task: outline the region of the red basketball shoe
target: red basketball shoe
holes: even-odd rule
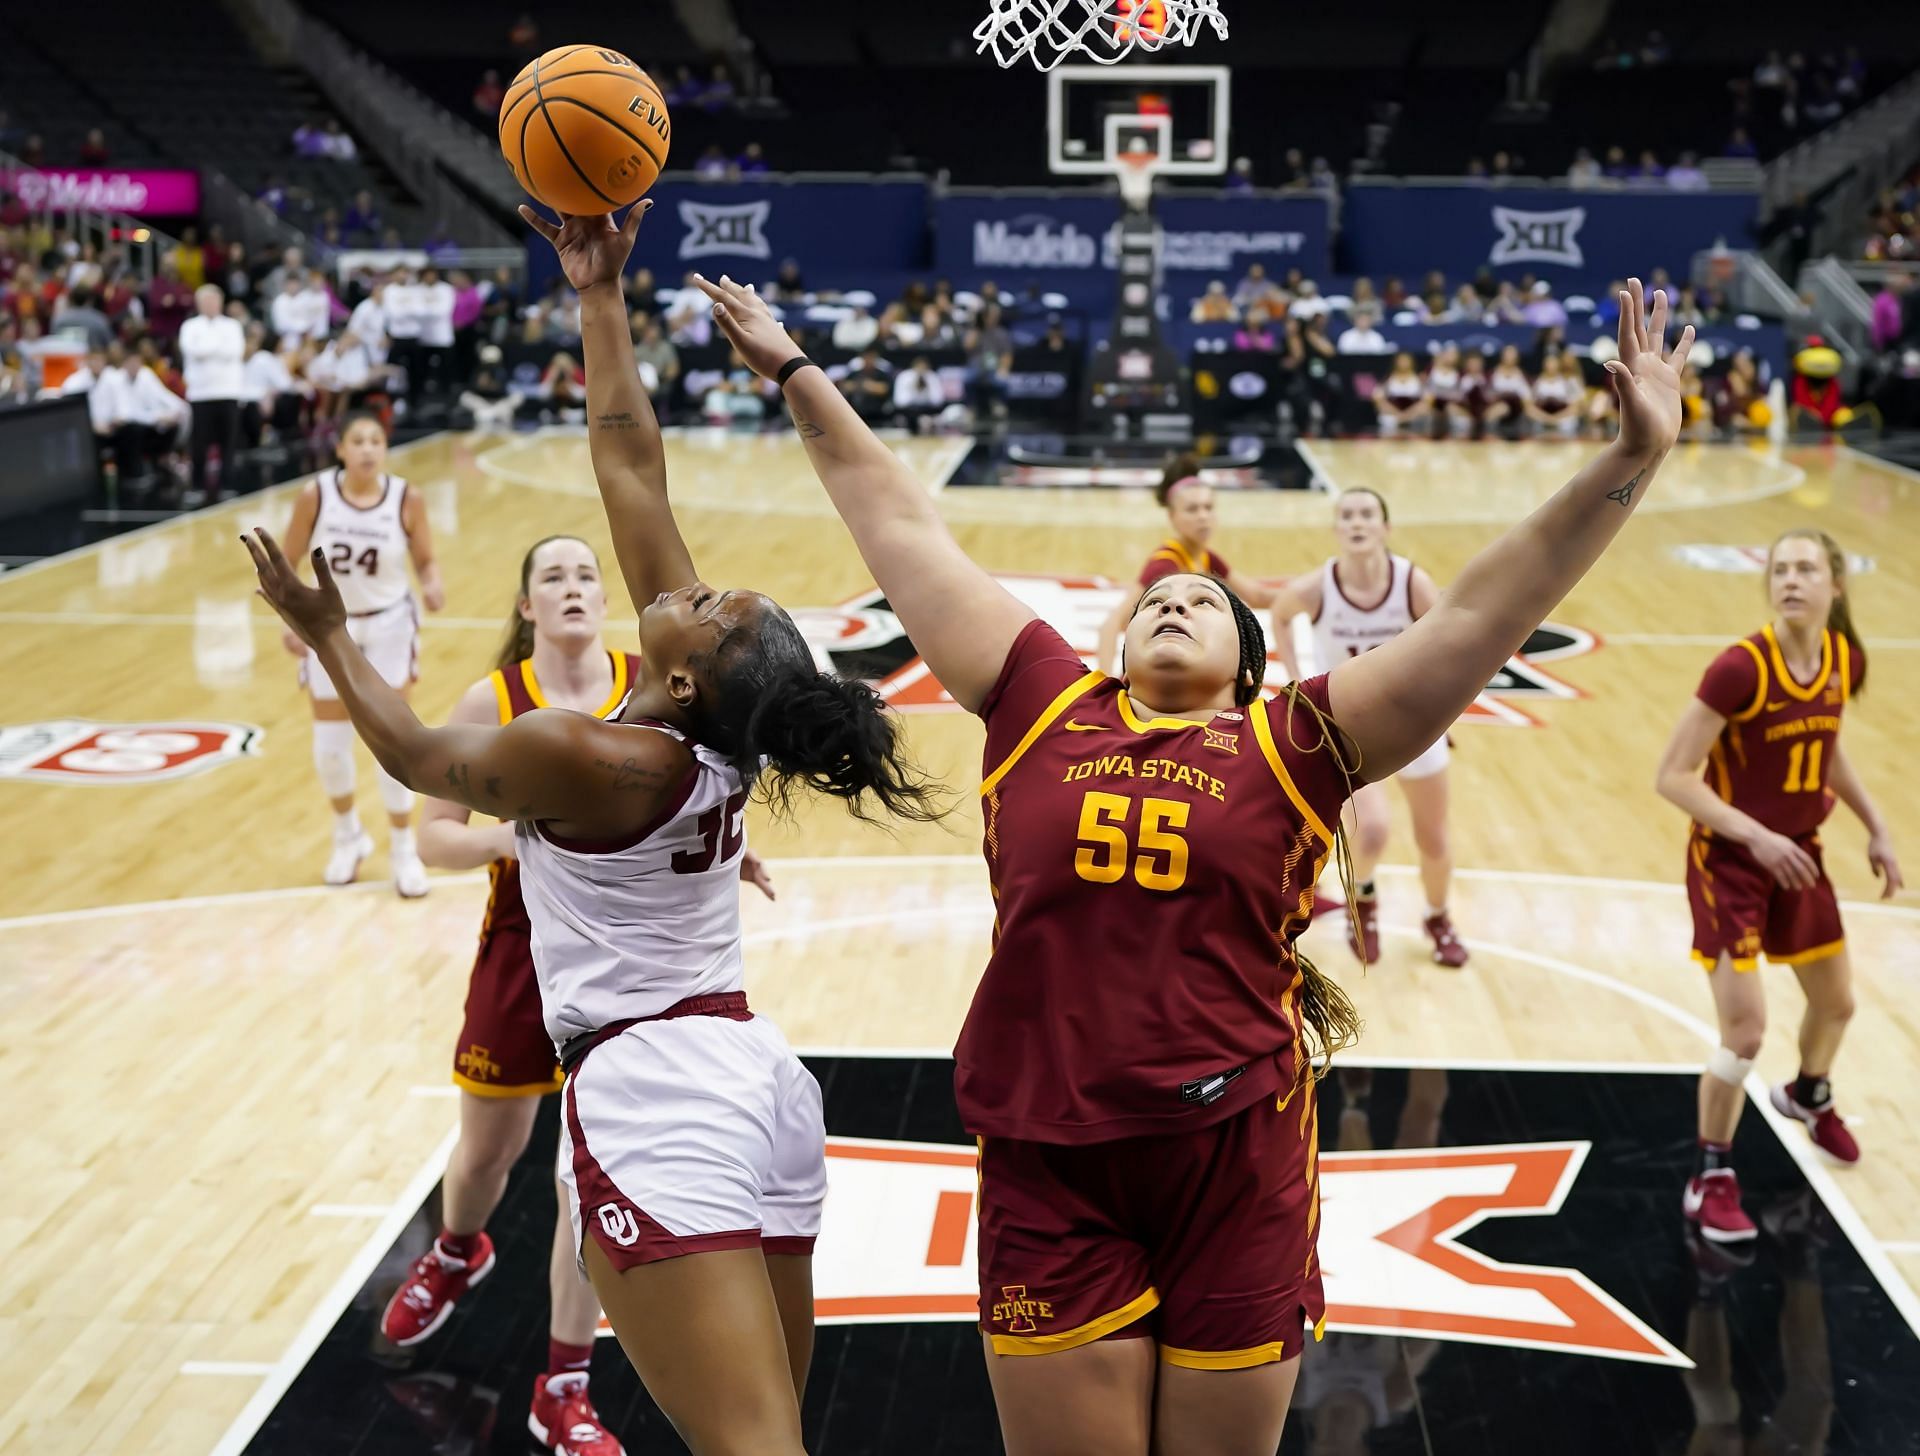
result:
[[[557,1374],[544,1374],[536,1378],[528,1424],[531,1434],[557,1456],[624,1456],[624,1449],[618,1439],[603,1425],[588,1395],[587,1373],[570,1371]]]
[[[382,1333],[393,1344],[403,1347],[414,1346],[434,1334],[445,1322],[462,1296],[490,1273],[496,1261],[493,1243],[483,1231],[474,1235],[476,1246],[473,1256],[464,1262],[443,1252],[439,1240],[415,1262],[408,1277],[395,1292],[382,1315]]]
[[[1719,1169],[1690,1179],[1686,1186],[1683,1198],[1683,1213],[1690,1222],[1697,1226],[1702,1237],[1713,1242],[1735,1242],[1754,1238],[1758,1230],[1743,1208],[1737,1175],[1730,1169]]]
[[[1459,939],[1451,924],[1450,918],[1444,911],[1439,915],[1428,917],[1423,921],[1424,929],[1433,943],[1432,959],[1438,964],[1450,968],[1459,968],[1465,966],[1470,958],[1467,949]]]
[[[1834,1108],[1831,1098],[1820,1108],[1809,1108],[1796,1101],[1793,1094],[1793,1083],[1789,1082],[1774,1087],[1771,1092],[1771,1104],[1783,1116],[1797,1120],[1806,1125],[1816,1146],[1833,1161],[1846,1165],[1857,1163],[1861,1155],[1858,1143]]]
[[[1347,907],[1349,946],[1364,965],[1376,964],[1381,956],[1377,897],[1356,895]]]

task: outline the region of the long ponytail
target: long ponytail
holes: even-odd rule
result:
[[[518,591],[509,612],[504,637],[496,654],[495,667],[503,669],[532,656],[536,632],[534,623],[520,612],[520,602],[529,596],[532,572],[537,554],[546,545],[563,540],[578,541],[592,551],[591,544],[576,536],[563,533],[542,538],[534,543],[524,555],[520,570]]]
[[[804,638],[784,610],[769,601],[757,622],[734,627],[710,652],[694,660],[711,690],[696,700],[696,738],[724,755],[778,816],[789,813],[796,790],[806,789],[842,800],[855,818],[875,823],[885,816],[929,823],[941,818],[950,806],[944,792],[906,754],[898,721],[868,685],[819,670]]]
[[[1863,641],[1853,622],[1850,608],[1851,594],[1848,588],[1848,555],[1832,535],[1818,527],[1796,527],[1783,532],[1769,547],[1767,561],[1769,576],[1774,555],[1780,545],[1790,539],[1803,539],[1817,543],[1826,554],[1835,590],[1826,627],[1842,636],[1851,645],[1853,662],[1858,663],[1859,679],[1851,688],[1852,695],[1857,696],[1865,689],[1867,667]]]

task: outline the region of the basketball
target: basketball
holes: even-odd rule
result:
[[[535,199],[562,214],[601,214],[624,208],[646,194],[667,162],[672,127],[663,94],[647,73],[623,54],[603,47],[576,44],[547,51],[521,70],[503,97],[499,120],[501,151],[521,186]]]

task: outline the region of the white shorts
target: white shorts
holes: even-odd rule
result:
[[[1447,738],[1443,736],[1420,755],[1397,771],[1396,777],[1407,779],[1423,779],[1445,771],[1450,761],[1450,750]]]
[[[417,602],[410,594],[384,609],[365,615],[348,617],[347,631],[383,680],[396,689],[406,687],[418,679],[419,616]],[[301,681],[315,700],[338,701],[339,694],[311,650],[301,667]]]
[[[591,1235],[616,1269],[700,1252],[751,1247],[775,1254],[810,1254],[820,1227],[827,1182],[820,1087],[770,1020],[756,1015],[747,1020],[691,1015],[637,1023],[590,1050],[565,1083],[558,1161],[578,1251]]]

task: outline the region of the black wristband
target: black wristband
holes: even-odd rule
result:
[[[783,388],[794,374],[804,367],[814,366],[814,361],[803,354],[794,357],[781,366],[776,376],[777,385]]]

